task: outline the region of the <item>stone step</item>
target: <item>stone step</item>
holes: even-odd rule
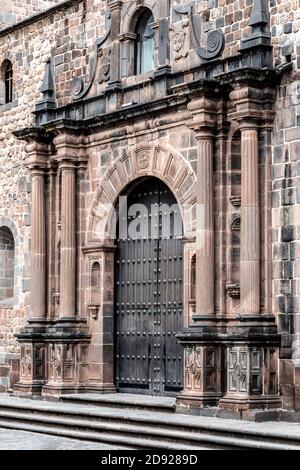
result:
[[[124,408],[129,409],[154,411],[170,413],[175,413],[175,398],[169,397],[159,397],[144,395],[137,395],[121,393],[109,394],[100,394],[86,393],[84,394],[66,394],[61,397],[61,401],[67,403],[75,403],[85,405],[89,405],[113,408]]]
[[[21,421],[17,422],[11,419],[7,420],[0,418],[0,428],[4,428],[11,429],[34,432],[44,434],[62,437],[66,437],[83,440],[91,442],[96,442],[110,444],[116,446],[120,449],[133,449],[137,450],[140,449],[185,450],[209,450],[209,447],[194,445],[186,445],[179,443],[167,442],[163,440],[148,439],[143,437],[138,438],[131,436],[106,432],[101,432],[81,430],[70,428],[66,424],[63,426],[45,426],[45,423],[38,425],[34,423],[29,423]]]
[[[102,408],[98,406],[90,406],[66,403],[51,403],[37,400],[19,399],[12,397],[0,397],[0,426],[46,433],[89,440],[92,434],[97,442],[111,442],[112,444],[125,445],[132,448],[179,449],[187,448],[192,449],[247,449],[300,450],[300,432],[299,427],[291,424],[273,423],[266,424],[246,423],[229,420],[224,421],[216,418],[207,418],[192,416],[188,416],[140,410]]]
[[[105,422],[96,422],[89,420],[84,420],[79,416],[75,419],[63,417],[32,414],[29,417],[27,413],[11,411],[0,411],[0,427],[12,427],[17,426],[17,429],[27,430],[71,437],[73,432],[75,432],[74,437],[89,440],[92,434],[95,441],[107,442],[107,435],[110,442],[121,444],[125,442],[129,443],[133,446],[144,448],[146,442],[148,448],[176,449],[180,448],[185,449],[249,449],[272,450],[299,450],[299,446],[284,444],[265,442],[261,442],[256,439],[247,439],[210,433],[196,433],[185,431],[178,429],[163,429],[156,427],[138,424],[129,424]],[[25,423],[26,429],[22,427]]]
[[[93,433],[100,442],[103,436],[115,436],[115,440],[121,436],[127,439],[125,442],[135,442],[136,446],[141,436],[143,436],[142,443],[148,442],[148,446],[157,448],[157,442],[161,442],[158,448],[176,448],[180,444],[181,448],[188,449],[210,449],[222,448],[220,449],[232,448],[232,438],[219,438],[217,442],[214,436],[206,435],[198,435],[194,433],[170,429],[166,430],[151,426],[133,424],[96,422],[84,420],[79,417],[75,419],[32,415],[30,418],[27,414],[12,412],[2,412],[0,409],[0,427],[4,423],[9,422],[12,426],[12,422],[18,423],[19,427],[24,423],[29,424],[33,428],[42,426],[47,433],[52,433],[52,429],[57,429],[80,430],[83,435]],[[246,442],[240,439],[240,442],[236,441],[235,444],[241,446]],[[250,447],[246,444],[246,448]]]

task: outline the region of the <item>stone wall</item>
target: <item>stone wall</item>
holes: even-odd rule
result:
[[[0,215],[15,222],[20,239],[18,266],[20,277],[18,303],[15,310],[1,308],[0,313],[0,351],[17,354],[18,346],[13,334],[25,323],[25,314],[29,304],[29,263],[30,241],[31,181],[24,164],[24,145],[13,137],[12,131],[29,126],[34,122],[32,112],[40,96],[40,90],[47,58],[52,57],[57,104],[66,106],[71,100],[70,85],[74,77],[83,77],[86,83],[89,79],[91,59],[95,57],[95,42],[105,31],[105,0],[69,0],[54,12],[10,33],[0,32],[0,60],[10,59],[14,69],[14,102],[6,107],[0,107]],[[299,160],[300,150],[300,25],[299,0],[270,0],[272,42],[274,47],[274,65],[279,68],[291,63],[291,68],[284,71],[280,84],[277,88],[276,115],[272,146],[273,150],[272,162],[273,270],[273,312],[278,315],[284,341],[282,354],[287,362],[298,357],[300,337],[300,170]],[[251,33],[248,24],[254,0],[196,0],[196,10],[204,20],[204,34],[217,28],[224,32],[226,44],[222,58],[238,53],[240,39],[245,38]],[[170,143],[191,163],[194,170],[196,165],[195,149],[196,145],[191,132],[177,129],[173,132],[160,131],[133,137],[121,143],[117,140],[91,150],[89,168],[91,180],[91,190],[87,204],[91,203],[99,178],[112,160],[128,152],[131,147],[143,141],[155,142],[167,147]],[[54,5],[61,0],[26,2],[27,10],[23,7],[25,2],[4,0],[1,4],[0,26],[13,24]],[[295,380],[292,367],[290,375],[283,372],[282,379],[287,393]],[[188,2],[174,0],[174,6]]]
[[[273,311],[278,317],[278,322],[282,335],[282,344],[280,370],[280,382],[285,408],[300,408],[297,372],[297,364],[300,357],[299,353],[300,343],[300,190],[299,186],[300,182],[300,68],[300,10],[298,1],[271,1],[271,26],[272,40],[274,47],[274,65],[278,68],[286,67],[279,84],[277,88],[276,113],[273,136],[272,184],[273,266]]]
[[[40,12],[50,8],[56,4],[61,3],[66,0],[26,0],[26,2],[19,0],[1,0],[0,25],[0,30],[15,24]]]
[[[74,60],[69,57],[68,67],[70,76],[76,73],[76,57],[80,56],[76,51],[76,44],[80,39],[82,33],[75,34],[76,24],[81,24],[83,14],[81,2],[76,1],[67,9],[63,8],[50,16],[46,17],[27,27],[6,35],[0,35],[0,54],[1,60],[10,59],[13,65],[14,73],[14,100],[11,104],[0,107],[0,120],[1,124],[0,137],[0,225],[7,226],[11,223],[16,227],[16,234],[20,239],[16,269],[18,294],[16,298],[15,309],[0,306],[0,353],[19,353],[19,347],[15,335],[25,323],[25,316],[30,300],[29,290],[30,286],[29,275],[30,261],[29,257],[30,247],[31,179],[24,165],[24,144],[16,140],[11,133],[16,129],[31,125],[33,121],[32,111],[40,97],[40,90],[45,68],[45,62],[49,56],[54,55],[60,56],[61,49],[69,50],[69,47],[61,43],[72,42],[71,48]],[[65,76],[63,71],[57,78],[64,82]],[[55,69],[63,66],[56,64]],[[58,91],[61,85],[57,81]]]
[[[15,309],[0,307],[0,353],[19,353],[19,345],[14,335],[24,326],[30,303],[30,281],[29,276],[30,262],[31,184],[31,179],[24,165],[24,144],[16,139],[11,133],[15,130],[34,124],[33,110],[41,96],[40,91],[45,70],[45,61],[52,56],[56,85],[56,96],[59,105],[70,101],[70,85],[72,78],[79,75],[86,77],[89,63],[89,51],[94,51],[96,38],[104,32],[103,17],[104,0],[88,2],[88,11],[85,10],[85,3],[80,0],[68,0],[53,12],[22,28],[6,33],[0,31],[0,55],[1,61],[8,59],[13,63],[14,83],[14,99],[11,104],[0,106],[0,216],[0,222],[5,220],[7,225],[11,222],[15,227],[20,240],[18,251],[18,261],[15,270],[17,274],[18,294],[15,301]],[[48,4],[60,3],[53,0]],[[35,0],[31,3],[39,4]]]

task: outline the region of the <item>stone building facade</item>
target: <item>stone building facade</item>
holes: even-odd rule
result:
[[[13,387],[16,394],[58,397],[63,393],[93,391],[97,393],[120,391],[177,396],[177,410],[197,412],[207,406],[247,414],[256,409],[300,410],[300,192],[299,188],[300,112],[300,8],[298,0],[169,0],[70,0],[63,2],[39,2],[40,12],[0,31],[1,76],[0,81],[0,256],[0,383],[3,390]],[[149,208],[140,229],[154,222],[158,236],[111,236],[123,219],[128,229],[133,214],[120,218],[121,197]],[[180,214],[183,230],[176,238],[171,223],[167,240],[160,233],[164,212],[161,205],[178,203],[170,218]]]

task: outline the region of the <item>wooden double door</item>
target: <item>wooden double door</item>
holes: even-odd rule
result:
[[[180,211],[172,192],[164,183],[154,177],[138,181],[128,194],[126,208],[121,211],[119,219],[115,273],[116,296],[115,301],[115,380],[117,389],[121,392],[157,395],[175,395],[183,388],[183,349],[175,337],[183,329],[183,245],[181,240],[182,222]]]

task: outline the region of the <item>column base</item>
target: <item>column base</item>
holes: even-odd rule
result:
[[[86,389],[86,393],[105,394],[113,394],[117,393],[117,390],[114,384],[87,384],[85,388]]]
[[[34,383],[34,382],[30,383],[26,383],[18,382],[13,387],[13,393],[15,396],[24,397],[40,397],[42,394],[42,390],[44,383],[38,382]]]
[[[265,396],[255,397],[251,396],[247,397],[241,397],[231,396],[227,395],[220,400],[219,405],[220,409],[232,411],[237,411],[260,410],[267,410],[282,409],[282,403],[281,399],[277,396]]]
[[[85,393],[87,388],[83,385],[69,384],[47,384],[43,386],[42,393],[42,397],[43,397],[47,399],[54,399],[59,400],[59,398],[63,395],[70,394],[74,394]]]
[[[198,414],[197,412],[202,409],[207,408],[205,409],[216,407],[219,401],[220,397],[213,395],[195,395],[182,392],[176,399],[176,413],[189,414]]]

